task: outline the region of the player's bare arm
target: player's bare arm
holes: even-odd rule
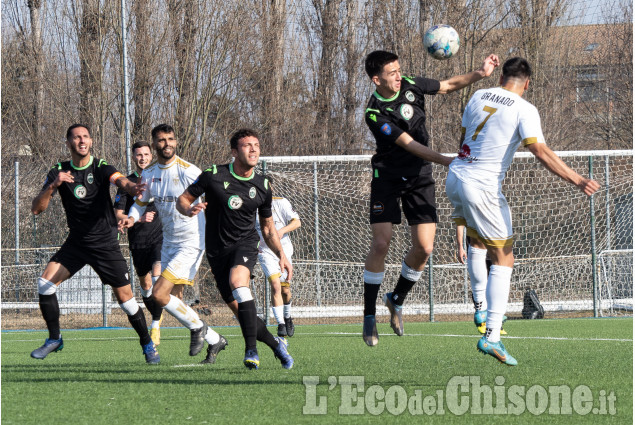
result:
[[[197,199],[186,189],[183,194],[177,199],[176,208],[181,214],[190,217],[192,217],[198,214],[207,208],[207,202],[202,202],[192,206],[192,203]]]
[[[287,270],[289,281],[292,277],[292,266],[286,257],[284,252],[272,217],[268,217],[266,218],[260,217],[260,222],[263,238],[266,244],[280,260],[280,270]]]
[[[440,94],[447,94],[463,88],[480,80],[488,77],[493,73],[494,69],[501,64],[497,55],[491,54],[483,62],[480,68],[474,71],[461,75],[455,76],[440,82],[440,88],[438,92]]]
[[[461,225],[457,225],[456,230],[457,255],[458,260],[462,264],[467,264],[467,254],[464,248],[463,243],[464,236],[465,226]]]
[[[583,177],[569,167],[547,146],[543,143],[533,143],[527,147],[532,153],[543,165],[547,169],[554,174],[571,183],[578,187],[582,192],[589,196],[595,193],[601,186],[596,181]]]
[[[58,173],[55,180],[45,188],[36,196],[32,202],[32,208],[31,210],[33,214],[37,215],[46,210],[53,195],[57,189],[61,184],[65,182],[71,183],[75,180],[70,171]]]
[[[277,230],[277,232],[279,236],[279,238],[282,238],[285,234],[293,231],[301,227],[301,221],[298,219],[293,219],[285,226]]]
[[[124,190],[134,197],[140,197],[147,186],[145,183],[134,183],[127,178],[122,176],[118,178],[115,182],[116,186]]]
[[[444,166],[448,166],[454,158],[452,157],[447,157],[439,153],[416,141],[408,134],[403,132],[395,142],[396,144],[414,155],[429,161],[437,163]]]

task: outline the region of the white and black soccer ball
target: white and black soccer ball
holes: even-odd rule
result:
[[[460,46],[460,38],[456,30],[452,27],[448,25],[435,25],[426,31],[424,38],[424,45],[428,53],[434,58],[440,60],[448,59],[455,55],[458,51]]]

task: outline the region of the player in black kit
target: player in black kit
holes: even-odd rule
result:
[[[448,167],[453,158],[446,157],[428,148],[428,135],[425,125],[426,116],[424,96],[450,93],[489,76],[499,63],[497,55],[491,55],[485,59],[480,69],[442,81],[419,77],[402,77],[397,55],[384,51],[375,51],[366,56],[365,69],[376,89],[369,101],[365,113],[365,121],[376,141],[376,153],[372,158],[373,174],[371,184],[370,219],[372,238],[371,246],[365,261],[364,278],[364,312],[363,341],[371,347],[378,344],[375,316],[377,295],[384,276],[385,259],[392,235],[392,225],[401,223],[400,203],[411,230],[412,246],[404,258],[400,276],[393,291],[385,294],[383,299],[391,314],[391,327],[398,336],[403,335],[402,306],[407,295],[420,276],[433,248],[437,219],[434,182],[431,161]]]
[[[177,201],[177,209],[183,214],[191,217],[205,210],[206,217],[205,240],[207,258],[221,296],[238,318],[246,345],[244,364],[251,369],[258,369],[260,362],[256,346],[257,339],[268,345],[287,370],[292,368],[294,361],[287,351],[287,341],[283,338],[276,338],[268,331],[264,322],[258,318],[255,304],[249,285],[253,268],[258,258],[259,236],[255,228],[255,215],[259,214],[263,236],[268,246],[280,259],[281,270],[287,270],[291,279],[292,266],[284,254],[272,216],[272,192],[265,177],[256,173],[254,169],[259,160],[260,148],[257,132],[249,129],[240,129],[232,135],[230,142],[234,163],[214,166],[204,171],[195,182],[190,185]],[[206,202],[192,205],[195,200],[203,194]]]
[[[158,212],[153,202],[146,206],[145,212],[134,226],[128,229],[128,239],[134,267],[140,282],[140,290],[143,302],[152,318],[150,336],[155,345],[160,345],[160,326],[163,308],[157,304],[152,296],[152,289],[161,272],[161,252],[163,237],[161,220],[159,219]],[[141,171],[151,164],[153,158],[150,143],[141,141],[133,144],[131,149],[136,171],[126,177],[134,183],[139,183]],[[115,214],[118,220],[127,219],[127,213],[134,202],[134,198],[124,190],[119,188],[115,198]]]
[[[133,295],[128,278],[128,267],[119,247],[117,225],[108,186],[113,184],[135,196],[142,194],[143,186],[134,184],[102,159],[95,158],[89,153],[93,143],[88,127],[79,123],[69,127],[66,134],[67,145],[71,154],[71,160],[59,163],[49,171],[41,191],[33,200],[32,212],[37,215],[46,210],[54,193],[59,192],[66,215],[70,234],[58,252],[53,255],[38,281],[39,304],[50,335],[45,344],[31,353],[31,357],[42,360],[50,353],[62,350],[63,346],[59,320],[60,311],[56,293],[57,287],[87,264],[96,271],[103,283],[111,286],[119,304],[126,313],[131,324],[139,336],[146,362],[150,364],[158,364],[160,358],[148,332],[145,317]]]

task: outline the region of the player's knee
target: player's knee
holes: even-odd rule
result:
[[[378,238],[373,240],[371,244],[371,253],[378,256],[385,257],[387,254],[389,249],[390,243],[390,241],[382,238],[380,239]]]
[[[41,295],[52,295],[56,293],[57,287],[54,283],[42,277],[38,277],[38,293]]]
[[[428,259],[431,255],[433,251],[434,246],[432,242],[428,244],[417,244],[413,245],[412,250],[413,253],[419,260],[424,261]]]

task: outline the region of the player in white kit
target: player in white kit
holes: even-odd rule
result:
[[[506,310],[514,261],[512,249],[513,235],[510,209],[501,190],[501,184],[515,152],[521,144],[529,149],[548,170],[576,186],[589,196],[599,189],[598,183],[583,177],[571,169],[550,149],[546,146],[537,109],[521,97],[528,88],[531,75],[530,65],[525,59],[516,57],[505,62],[500,81],[501,86],[475,92],[464,111],[462,125],[462,144],[458,157],[450,165],[446,185],[446,192],[454,208],[452,216],[457,225],[465,225],[470,239],[470,254],[475,261],[468,261],[468,272],[470,276],[474,301],[478,311],[483,302],[487,301],[486,333],[479,341],[477,347],[482,353],[491,355],[504,364],[514,366],[518,363],[507,351],[500,340],[500,333],[504,314]],[[488,277],[484,259],[488,252],[493,264]]]
[[[272,288],[272,312],[278,324],[277,335],[281,337],[294,335],[294,326],[291,314],[291,295],[290,282],[286,274],[280,270],[279,259],[266,244],[262,235],[259,217],[256,214],[256,226],[260,239],[258,258],[262,269]],[[283,250],[290,263],[294,248],[288,233],[301,227],[300,217],[286,198],[273,196],[272,201],[272,210],[275,227],[278,232]],[[266,176],[271,187],[273,182],[271,176]]]
[[[157,154],[157,161],[143,170],[140,181],[148,186],[140,197],[136,199],[128,214],[128,219],[122,222],[123,227],[129,227],[140,218],[149,202],[153,200],[162,221],[163,229],[163,243],[161,255],[161,274],[153,285],[152,296],[161,306],[191,331],[190,355],[195,357],[202,349],[206,340],[209,344],[207,356],[203,363],[214,363],[217,353],[227,345],[227,341],[204,323],[193,309],[171,293],[175,285],[193,285],[193,281],[202,260],[205,250],[204,232],[205,216],[186,217],[176,210],[176,201],[186,188],[197,179],[201,172],[199,168],[176,155],[177,141],[172,127],[166,124],[162,124],[152,129],[152,142]]]

